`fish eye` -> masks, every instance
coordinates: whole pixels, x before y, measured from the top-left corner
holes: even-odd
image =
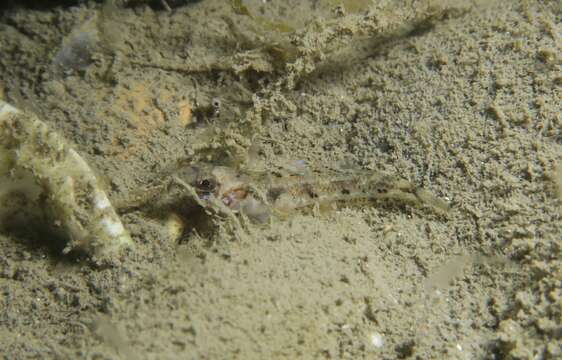
[[[203,189],[201,190],[209,191],[214,189],[214,184],[211,180],[207,179],[203,179],[198,182],[198,188]]]

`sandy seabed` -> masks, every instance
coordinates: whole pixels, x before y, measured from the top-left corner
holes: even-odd
[[[11,229],[0,234],[0,352],[4,359],[406,359],[553,359],[562,357],[561,294],[562,181],[561,90],[561,10],[560,1],[235,1],[206,0],[200,1],[169,1],[170,11],[145,1],[94,2],[50,1],[39,7],[9,2],[0,9],[0,98],[37,115],[68,140],[96,171],[117,208],[137,247],[103,268],[77,254],[61,254],[62,242],[37,230]],[[382,172],[402,178],[450,204],[448,212],[395,200],[334,202],[271,216],[265,223],[252,223],[242,213],[229,217],[172,202],[171,186],[158,188],[169,206],[131,205],[132,199],[167,181],[189,163],[231,167],[260,192],[268,192],[267,180],[353,177]]]

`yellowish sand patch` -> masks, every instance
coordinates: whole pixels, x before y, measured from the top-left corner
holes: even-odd
[[[163,128],[169,123],[185,126],[191,124],[192,114],[192,107],[189,101],[182,99],[176,94],[170,91],[145,82],[133,80],[114,88],[112,95],[112,112],[127,120],[127,129],[115,134],[113,141],[116,148],[117,157],[124,160],[129,158],[137,153],[148,138],[152,137],[159,130]],[[123,135],[134,140],[123,150],[119,140]]]
[[[178,117],[178,121],[180,125],[185,126],[191,124],[192,120],[192,106],[190,102],[186,100],[183,100],[178,103],[179,114]]]

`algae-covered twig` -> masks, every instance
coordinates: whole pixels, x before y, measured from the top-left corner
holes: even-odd
[[[390,2],[385,5],[369,6],[370,2],[363,0],[348,0],[341,3],[350,10],[345,16],[335,18],[313,17],[305,25],[300,27],[288,20],[270,18],[261,15],[241,0],[229,0],[234,17],[226,16],[222,17],[228,27],[230,33],[238,45],[243,44],[241,52],[238,46],[233,54],[200,60],[199,58],[188,59],[184,62],[162,60],[158,61],[135,59],[133,54],[128,60],[130,64],[143,67],[149,67],[188,74],[210,72],[214,71],[229,72],[239,75],[249,72],[271,75],[283,74],[276,81],[270,82],[274,86],[282,85],[289,89],[293,89],[301,78],[315,71],[319,65],[332,54],[352,45],[355,41],[368,39],[378,41],[397,39],[412,33],[450,15],[460,15],[471,9],[471,3],[450,5],[444,4],[431,5],[423,0],[405,1],[400,3]],[[241,22],[240,17],[247,18]],[[331,5],[337,4],[332,1]]]
[[[133,246],[132,241],[91,169],[82,157],[56,133],[34,115],[19,110],[0,100],[0,227],[5,228],[14,225],[14,221],[23,214],[25,219],[39,220],[46,226],[67,239],[67,245],[64,251],[82,250],[90,254],[94,261],[103,262],[110,260],[124,248]]]
[[[367,9],[366,14],[352,14],[336,19],[324,21],[314,21],[304,28],[296,31],[291,35],[291,42],[296,50],[296,56],[294,61],[287,64],[287,77],[279,82],[292,90],[301,77],[313,72],[317,67],[328,55],[349,45],[350,41],[361,39],[396,39],[401,38],[440,19],[452,14],[460,15],[470,10],[472,4],[460,5],[444,5],[429,6],[421,1],[415,1],[408,6],[398,6],[396,2],[391,2],[386,6],[375,6]]]

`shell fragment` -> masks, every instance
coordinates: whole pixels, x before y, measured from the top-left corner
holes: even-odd
[[[134,246],[132,241],[93,172],[83,158],[60,136],[34,115],[19,110],[11,105],[0,100],[0,230],[30,221],[37,221],[64,237],[67,241],[66,252],[76,249],[86,251],[95,260],[107,260],[118,254],[122,249]]]

